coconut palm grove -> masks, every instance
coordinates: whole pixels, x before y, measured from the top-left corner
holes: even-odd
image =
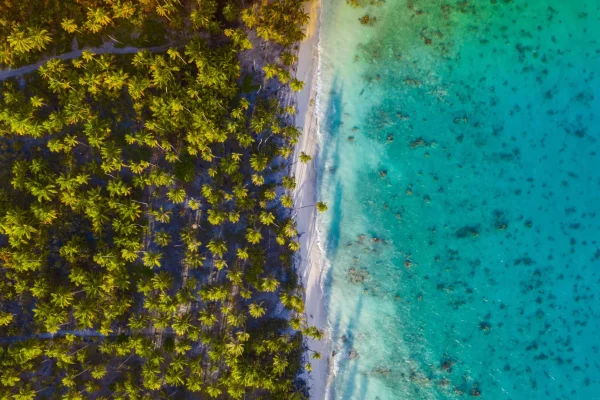
[[[293,124],[295,109],[292,92],[301,90],[304,84],[294,78],[298,44],[308,17],[301,0],[255,2],[229,0],[1,0],[0,5],[0,337],[0,399],[150,399],[165,398],[304,399],[308,392],[300,373],[311,368],[302,343],[305,337],[320,339],[322,332],[305,321],[302,288],[293,265],[299,247],[292,192],[297,184],[289,172],[293,163],[312,163],[310,154],[291,157],[301,131]],[[319,211],[327,210],[324,203],[317,203]]]

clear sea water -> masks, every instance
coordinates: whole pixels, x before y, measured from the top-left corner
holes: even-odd
[[[322,243],[329,265],[327,282],[329,326],[334,354],[335,377],[331,385],[331,399],[447,399],[480,397],[486,399],[600,399],[600,223],[600,0],[389,0],[357,9],[339,0],[323,0],[322,12],[319,110],[321,136],[319,190],[330,209],[320,220]],[[358,19],[369,14],[371,24],[363,25]]]

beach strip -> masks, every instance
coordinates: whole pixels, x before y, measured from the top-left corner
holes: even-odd
[[[317,203],[317,169],[315,164],[318,148],[318,117],[316,113],[315,102],[317,91],[318,50],[320,15],[320,0],[313,0],[305,3],[305,12],[311,17],[306,29],[306,38],[300,43],[298,67],[296,78],[305,82],[305,88],[296,95],[297,112],[295,123],[303,132],[295,149],[294,160],[303,152],[312,156],[313,160],[307,163],[296,162],[291,173],[296,177],[297,185],[294,195],[295,206],[297,210],[296,218],[297,229],[300,234],[300,257],[297,269],[305,289],[305,306],[308,323],[326,332],[326,313],[322,288],[322,255],[318,244],[317,221],[317,207],[307,207]],[[312,370],[306,377],[310,392],[310,398],[321,400],[326,398],[326,391],[329,372],[329,361],[328,338],[324,337],[321,341],[308,340],[309,356],[315,351],[321,353],[322,358],[318,360],[311,360]]]

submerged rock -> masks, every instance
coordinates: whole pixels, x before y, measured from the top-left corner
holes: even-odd
[[[347,277],[347,278],[350,283],[357,284],[363,283],[369,276],[369,275],[368,271],[364,268],[356,268],[352,267],[348,270]]]
[[[459,229],[455,232],[455,236],[458,238],[476,237],[479,235],[478,228],[479,227],[473,226],[464,226]]]
[[[472,397],[481,397],[482,394],[477,385],[475,385],[470,391],[469,395]]]
[[[373,368],[372,372],[375,374],[384,375],[384,376],[389,375],[392,371],[390,368],[381,366],[377,366]]]
[[[485,332],[488,333],[490,332],[490,325],[486,322],[482,322],[479,324],[479,328],[480,330]]]
[[[454,366],[454,361],[447,359],[443,359],[440,366],[440,369],[443,371],[450,373],[452,372],[453,364]]]
[[[367,14],[360,18],[359,19],[359,20],[362,25],[366,25],[371,26],[377,21],[377,18],[376,17],[372,17]]]
[[[415,86],[417,87],[422,85],[422,83],[420,80],[412,78],[406,78],[405,80],[405,84],[409,86]]]

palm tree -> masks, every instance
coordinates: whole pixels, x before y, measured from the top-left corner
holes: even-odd
[[[133,315],[129,318],[129,322],[128,325],[130,329],[135,330],[141,330],[147,327],[148,325],[148,320],[147,316],[143,315]]]
[[[222,390],[215,384],[214,383],[211,385],[206,387],[205,389],[207,393],[210,397],[215,398],[222,394]]]
[[[12,33],[7,36],[7,41],[11,48],[15,51],[17,55],[22,55],[30,52],[34,50],[40,51],[46,48],[46,46],[52,40],[47,30],[36,27],[25,28],[17,24],[13,29]]]
[[[19,392],[18,393],[13,395],[12,398],[16,400],[31,400],[35,399],[37,392],[33,389],[31,387],[28,383],[26,386],[19,388]]]
[[[300,246],[299,242],[291,241],[288,244],[289,249],[293,252],[297,252],[300,248]]]
[[[299,160],[303,163],[307,163],[312,160],[312,157],[304,152],[301,152],[300,157],[299,155]]]
[[[317,328],[313,326],[310,326],[303,329],[303,334],[314,339],[315,340],[321,340],[323,336],[323,331],[322,331]],[[316,358],[318,357],[313,357]]]
[[[253,48],[252,42],[248,39],[247,35],[244,30],[238,28],[236,29],[226,29],[223,31],[224,35],[232,39],[234,45],[242,51],[249,50]]]
[[[90,299],[83,299],[78,303],[73,306],[73,315],[78,321],[80,325],[84,328],[92,328],[97,320],[96,312],[98,308],[98,304]]]
[[[87,18],[84,24],[84,26],[89,32],[93,33],[97,33],[101,30],[106,26],[111,24],[112,20],[110,16],[106,10],[102,8],[99,7],[95,8],[89,8],[87,14]]]
[[[47,332],[54,333],[66,322],[68,315],[67,310],[61,310],[54,308],[52,304],[46,303],[42,303],[34,309],[35,320],[42,324]]]
[[[255,318],[259,318],[265,314],[265,309],[261,306],[254,303],[253,303],[249,305],[249,312],[251,316]]]
[[[211,239],[207,245],[207,249],[217,257],[222,258],[223,256],[227,251],[227,245],[225,241],[226,240],[220,239]]]
[[[294,177],[292,176],[284,176],[282,179],[282,185],[285,189],[292,190],[296,188],[296,181]]]
[[[319,212],[323,212],[327,211],[328,208],[325,202],[319,201],[318,203],[317,201],[316,207]]]
[[[91,272],[86,275],[85,281],[83,283],[83,289],[86,293],[89,298],[95,298],[100,296],[102,290],[106,289],[103,284],[106,276],[101,273],[95,273]]]
[[[293,91],[297,92],[302,90],[304,87],[304,82],[294,78],[295,79],[292,79],[290,83],[290,87]]]
[[[71,305],[74,299],[74,293],[70,292],[69,288],[63,287],[58,287],[51,295],[51,299],[52,297],[51,303],[55,306],[61,308],[65,308]]]
[[[268,64],[263,67],[263,71],[265,72],[265,79],[270,79],[277,76],[279,69],[275,64]]]
[[[293,208],[293,199],[288,195],[284,195],[280,197],[280,201],[283,206],[287,208]]]
[[[246,238],[250,244],[259,244],[262,239],[262,234],[261,234],[259,229],[255,229],[249,228],[247,229]]]
[[[262,211],[260,215],[260,219],[261,223],[267,226],[274,224],[275,218],[275,217],[272,212]]]
[[[132,4],[128,2],[123,2],[119,1],[116,3],[112,4],[112,10],[115,18],[129,19],[133,16],[136,11],[136,7]]]
[[[284,357],[276,356],[273,359],[273,372],[277,375],[282,375],[289,364],[287,360]]]
[[[278,286],[279,286],[279,282],[275,279],[271,277],[267,278],[263,278],[261,281],[260,289],[263,291],[268,292],[274,292],[276,291]]]
[[[14,315],[8,312],[2,311],[0,311],[0,327],[9,325],[13,320],[14,319]]]
[[[161,267],[161,262],[162,254],[158,252],[155,252],[149,251],[144,254],[143,259],[143,265],[149,268],[157,267]]]
[[[191,375],[187,377],[186,382],[186,388],[191,391],[194,392],[198,392],[202,390],[204,385],[204,381],[203,377],[198,374],[199,375]]]
[[[14,248],[26,241],[24,239],[30,240],[33,234],[39,231],[32,225],[33,221],[24,210],[17,208],[16,209],[7,211],[4,217],[0,222],[0,230],[3,234],[8,235],[11,244]]]
[[[47,201],[51,201],[53,195],[57,194],[56,185],[47,183],[46,184],[36,181],[32,180],[25,184],[27,188],[33,196],[37,197],[38,202]]]
[[[125,219],[129,218],[128,219],[133,222],[137,220],[141,216],[142,212],[140,204],[132,201],[125,201],[121,203],[117,203],[117,211],[120,217]]]
[[[200,312],[200,316],[199,319],[202,324],[208,327],[210,327],[214,325],[217,321],[217,317],[213,314],[207,311],[208,310],[204,310]]]
[[[171,241],[171,237],[167,232],[161,231],[159,231],[155,233],[154,241],[159,245],[159,246],[164,247],[168,246],[170,241]]]
[[[37,205],[35,204],[30,207],[34,215],[42,224],[46,225],[50,225],[58,216],[58,211],[52,207],[43,205]]]
[[[278,150],[279,155],[285,159],[289,158],[292,154],[294,149],[292,146],[282,146],[284,147],[280,147]]]
[[[170,210],[165,210],[162,206],[157,210],[150,210],[149,212],[158,222],[165,223],[169,223],[170,221],[170,217],[172,213]]]
[[[157,315],[152,318],[154,326],[156,329],[161,330],[168,328],[171,324],[171,315],[167,313],[159,312]]]
[[[77,31],[78,30],[78,26],[73,19],[64,18],[61,23],[61,27],[67,32],[69,33],[73,33]]]
[[[215,225],[219,225],[225,222],[227,218],[227,213],[221,210],[217,209],[211,209],[207,212],[208,216],[208,220],[210,224]]]
[[[171,287],[172,283],[172,278],[170,274],[168,272],[164,271],[160,271],[152,277],[151,281],[152,279],[153,288],[157,290],[164,291],[168,290]]]
[[[182,203],[185,201],[186,193],[184,189],[170,189],[168,193],[167,192],[167,196],[173,203],[178,204]]]
[[[191,314],[184,314],[175,316],[174,321],[172,326],[177,335],[186,335],[193,326],[192,323],[192,318]]]
[[[261,175],[257,174],[253,174],[251,177],[252,183],[257,186],[260,186],[264,184],[264,177]]]
[[[177,387],[178,386],[184,386],[185,382],[185,380],[184,375],[182,370],[172,368],[168,370],[165,376],[165,382],[170,385]]]
[[[266,155],[262,154],[258,153],[260,154],[253,154],[250,159],[250,164],[255,171],[260,172],[264,170],[267,167],[269,160]]]
[[[111,197],[124,196],[128,196],[132,193],[132,189],[120,178],[118,178],[109,180],[107,187],[107,191],[108,191]]]
[[[244,346],[243,343],[235,342],[230,342],[226,344],[227,353],[228,352],[231,356],[235,357],[239,357],[243,354],[244,350]]]

